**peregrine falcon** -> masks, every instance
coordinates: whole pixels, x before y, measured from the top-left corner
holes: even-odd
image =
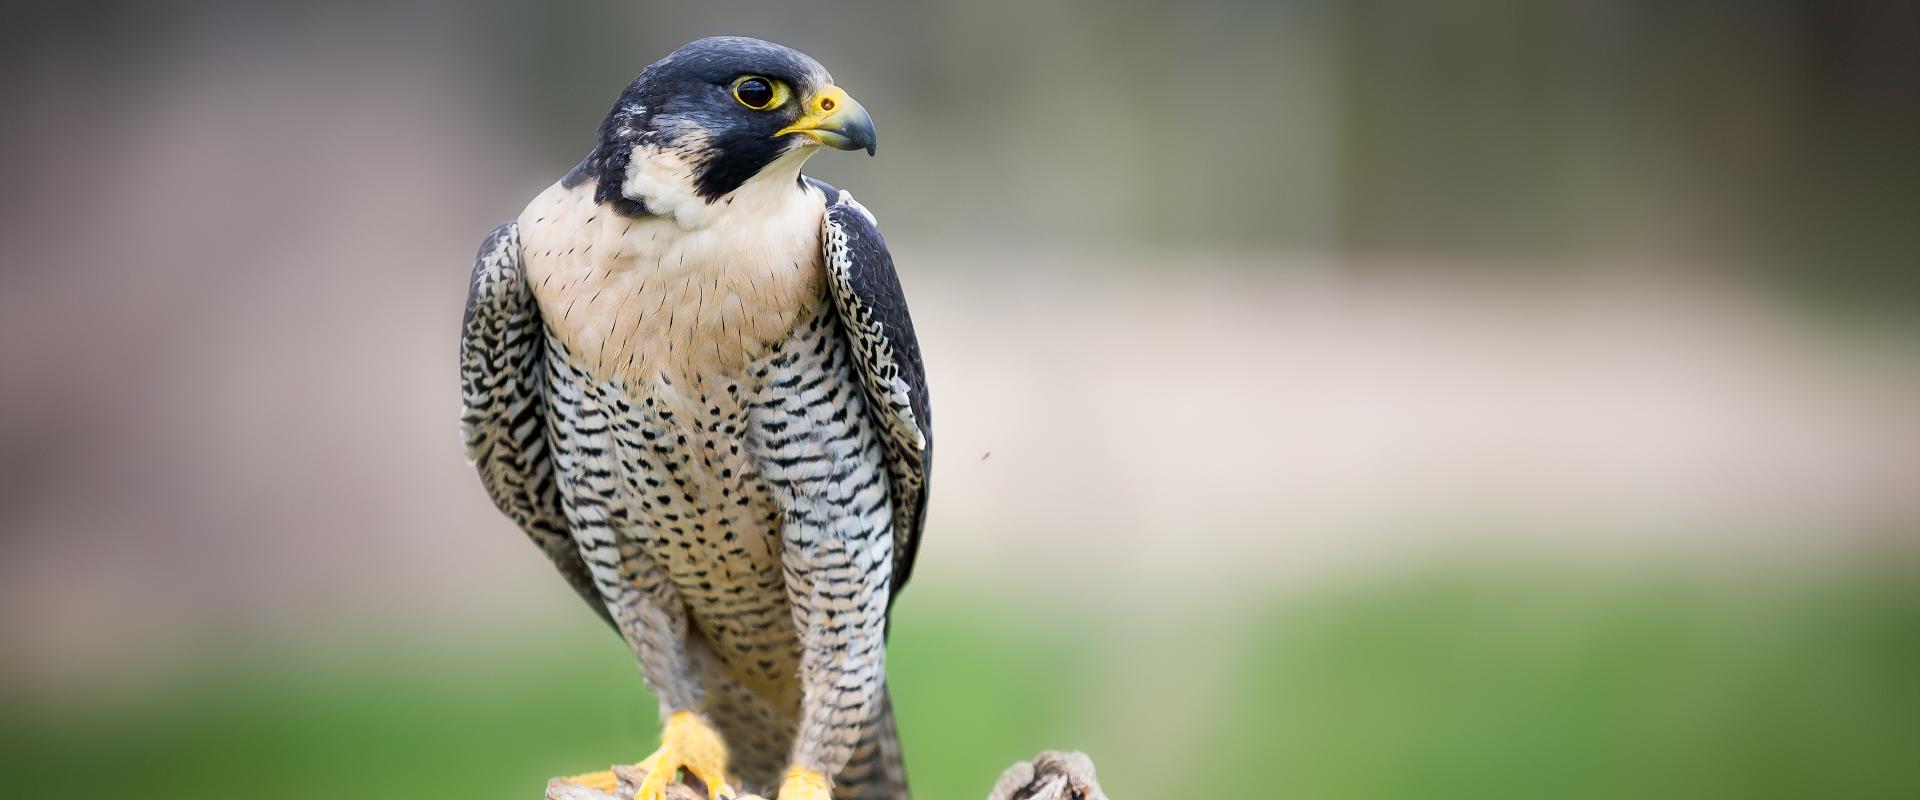
[[[891,603],[907,579],[924,522],[932,448],[923,364],[894,265],[872,215],[846,192],[800,173],[820,147],[874,152],[871,118],[813,58],[783,46],[750,38],[718,37],[691,42],[646,68],[617,98],[586,158],[485,239],[472,272],[460,350],[465,447],[494,503],[542,548],[573,587],[625,639],[662,711],[663,731],[639,800],[656,800],[681,769],[716,798],[777,787],[780,800],[906,798],[908,793],[884,675],[884,648]]]

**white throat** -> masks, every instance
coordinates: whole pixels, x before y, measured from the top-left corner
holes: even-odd
[[[796,147],[785,152],[729,194],[711,201],[700,196],[695,188],[693,165],[674,151],[642,145],[632,151],[621,192],[629,198],[642,199],[649,212],[670,219],[682,229],[693,230],[705,228],[726,217],[741,213],[768,213],[804,195],[798,183],[800,172],[805,163],[818,148],[810,146]]]

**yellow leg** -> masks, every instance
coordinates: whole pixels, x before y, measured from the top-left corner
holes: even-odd
[[[694,712],[673,713],[663,727],[661,748],[639,764],[649,772],[635,796],[635,800],[663,800],[665,788],[683,768],[706,785],[711,799],[733,798],[735,791],[726,779],[727,752],[718,734]]]
[[[830,793],[826,778],[821,773],[799,767],[795,767],[788,771],[779,789],[777,800],[831,800]]]

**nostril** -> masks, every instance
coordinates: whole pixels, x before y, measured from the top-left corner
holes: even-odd
[[[820,103],[820,108],[824,111],[833,111],[837,104],[832,98],[823,98]]]

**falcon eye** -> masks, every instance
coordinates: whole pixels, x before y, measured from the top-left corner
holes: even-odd
[[[753,110],[768,110],[783,103],[788,94],[785,85],[779,81],[757,76],[743,76],[735,81],[732,88],[733,95],[738,102]]]

